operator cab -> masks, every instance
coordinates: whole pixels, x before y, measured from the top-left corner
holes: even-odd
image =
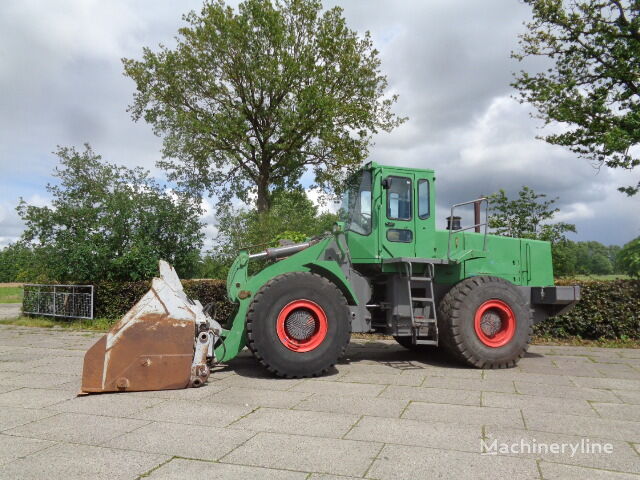
[[[353,263],[382,263],[385,259],[424,257],[435,257],[434,224],[435,195],[434,182],[434,171],[382,166],[371,162],[349,178],[340,211],[340,220],[344,222],[347,241]]]

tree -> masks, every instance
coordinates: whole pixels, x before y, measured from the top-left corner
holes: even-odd
[[[278,192],[273,196],[271,209],[265,213],[259,213],[257,208],[247,209],[228,208],[218,217],[218,228],[219,232],[213,252],[203,258],[200,268],[201,276],[209,278],[224,278],[229,266],[241,248],[253,246],[255,250],[278,246],[281,240],[301,242],[308,238],[331,231],[333,224],[338,218],[336,214],[319,212],[317,207],[307,196],[304,191],[299,189],[288,192]]]
[[[624,245],[619,253],[617,261],[620,269],[624,272],[633,277],[640,277],[640,237],[639,237]]]
[[[533,8],[533,20],[527,24],[527,32],[520,36],[520,51],[512,55],[519,60],[529,57],[545,57],[552,65],[548,70],[533,74],[522,71],[517,75],[514,85],[522,102],[532,103],[545,123],[558,123],[565,127],[561,132],[548,135],[544,138],[547,142],[568,147],[573,152],[601,166],[632,169],[640,164],[637,147],[640,143],[640,2],[636,0],[524,0]],[[640,188],[639,184],[618,188],[629,195],[636,194]]]
[[[515,200],[510,200],[503,189],[489,196],[490,211],[488,226],[494,229],[497,235],[545,240],[554,243],[564,240],[566,232],[576,232],[575,225],[562,222],[550,223],[557,212],[559,212],[559,208],[552,206],[559,198],[545,200],[547,194],[538,194],[527,186],[523,186]]]
[[[502,189],[488,197],[490,210],[488,220],[488,227],[495,229],[495,234],[512,237],[543,240],[552,242],[553,266],[556,275],[568,275],[573,273],[577,260],[573,245],[565,236],[565,232],[576,232],[575,225],[562,222],[550,223],[559,209],[553,205],[559,198],[545,200],[547,194],[538,194],[527,186],[523,186],[515,200],[510,200]]]
[[[136,280],[149,278],[157,274],[157,261],[162,258],[173,264],[181,275],[189,276],[195,268],[203,241],[202,225],[199,220],[200,207],[186,198],[168,190],[149,177],[149,172],[137,168],[132,170],[105,162],[87,145],[82,153],[73,148],[59,148],[57,153],[60,163],[53,175],[60,180],[54,185],[46,185],[52,197],[51,206],[40,207],[26,204],[22,199],[17,209],[26,226],[22,239],[22,245],[32,248],[41,261],[40,267],[50,280],[92,282],[99,280]]]
[[[157,53],[145,47],[142,60],[123,59],[125,74],[135,81],[137,89],[130,111],[136,121],[143,118],[152,125],[156,134],[164,135],[162,167],[169,171],[169,177],[193,194],[209,193],[218,197],[221,206],[235,196],[246,202],[254,193],[258,211],[262,213],[269,209],[273,192],[298,187],[301,176],[309,169],[313,171],[317,185],[327,191],[340,188],[342,182],[366,157],[373,134],[380,130],[389,131],[403,121],[390,111],[397,96],[385,97],[387,78],[380,73],[380,61],[368,31],[361,36],[349,29],[338,6],[322,13],[321,0],[244,0],[236,12],[220,0],[205,2],[200,14],[192,12],[183,17],[188,25],[180,29],[175,48],[160,47]]]

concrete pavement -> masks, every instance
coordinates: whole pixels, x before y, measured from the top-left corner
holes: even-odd
[[[175,391],[77,396],[84,352],[99,336],[93,333],[0,326],[0,478],[40,478],[179,479],[336,479],[361,478],[386,480],[435,478],[550,479],[571,478],[640,479],[640,350],[534,346],[516,369],[493,371],[473,370],[454,365],[436,353],[413,353],[389,341],[353,341],[346,359],[327,376],[318,379],[284,380],[271,377],[246,352],[226,366],[217,368],[204,388]]]

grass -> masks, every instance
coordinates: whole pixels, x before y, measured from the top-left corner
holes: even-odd
[[[36,317],[22,316],[17,318],[0,320],[0,325],[11,325],[27,327],[52,328],[62,328],[72,330],[86,330],[102,332],[106,332],[116,322],[113,319],[99,318],[91,320],[85,319],[71,319],[67,320],[45,317]]]
[[[0,303],[21,303],[23,294],[23,287],[15,287],[0,287]]]
[[[627,280],[631,278],[627,275],[623,274],[598,275],[597,275],[593,274],[587,275],[575,275],[566,278],[572,278],[581,281],[611,281],[620,279]]]

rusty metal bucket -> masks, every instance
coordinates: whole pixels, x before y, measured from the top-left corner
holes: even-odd
[[[129,312],[85,353],[81,392],[87,393],[178,389],[190,387],[199,387],[207,381],[210,371],[208,365],[214,360],[214,346],[219,337],[221,326],[205,313],[200,302],[190,300],[184,292],[175,270],[166,262],[160,260],[160,277],[153,280],[151,288]]]

